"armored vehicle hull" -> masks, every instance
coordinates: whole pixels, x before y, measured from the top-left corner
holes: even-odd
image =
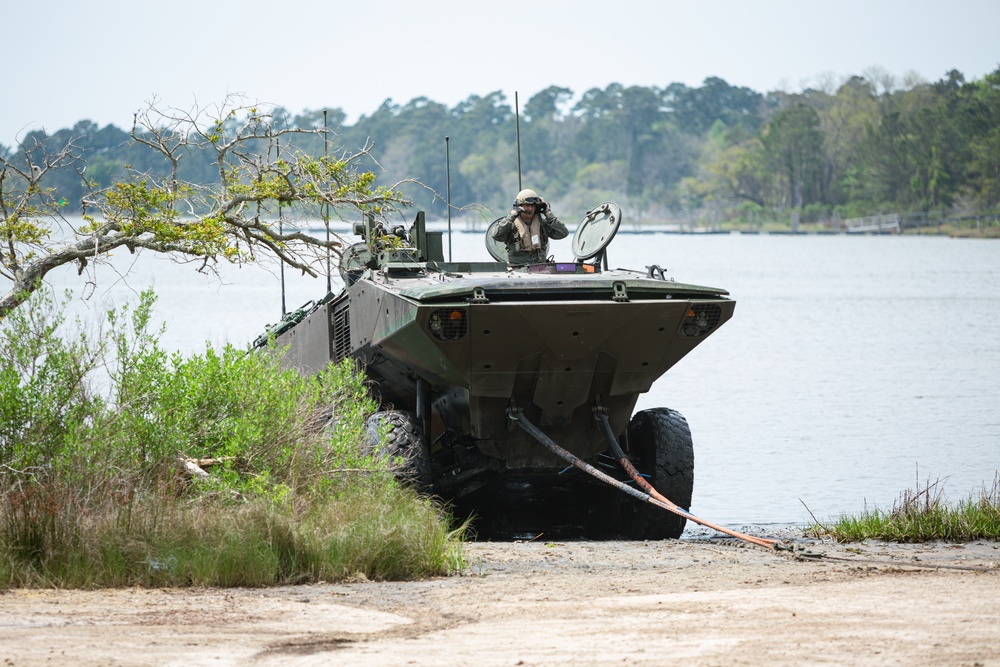
[[[610,443],[594,417],[602,414],[640,469],[669,490],[678,506],[689,507],[693,474],[693,450],[687,424],[679,414],[668,410],[633,412],[638,399],[653,383],[732,316],[735,304],[725,290],[673,282],[655,266],[641,271],[603,268],[599,262],[546,263],[512,268],[504,262],[450,263],[442,261],[419,216],[408,237],[416,240],[412,247],[390,250],[378,247],[378,229],[363,230],[368,245],[358,248],[354,264],[342,267],[346,285],[339,294],[329,296],[295,326],[277,336],[278,346],[289,346],[285,360],[306,373],[316,372],[331,362],[354,357],[370,378],[386,411],[374,419],[409,435],[392,450],[411,461],[405,474],[427,490],[492,521],[497,530],[545,530],[567,522],[594,536],[677,537],[684,521],[667,513],[648,518],[647,511],[605,498],[585,476],[565,472],[566,464],[522,429],[513,428],[510,417],[514,409],[576,457],[603,465]]]

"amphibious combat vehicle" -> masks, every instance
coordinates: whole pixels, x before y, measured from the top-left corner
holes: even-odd
[[[370,441],[395,458],[398,475],[450,503],[459,515],[475,515],[475,528],[485,535],[549,534],[601,538],[663,539],[679,537],[686,519],[622,494],[570,466],[522,425],[529,424],[573,455],[617,479],[626,479],[613,454],[610,438],[654,487],[681,508],[690,508],[695,457],[688,423],[678,412],[662,407],[633,412],[638,398],[656,380],[733,315],[735,303],[725,290],[674,282],[656,265],[639,270],[607,268],[607,248],[621,225],[621,208],[607,201],[587,213],[571,241],[575,261],[509,266],[505,247],[486,234],[486,246],[494,262],[444,262],[442,232],[428,231],[422,211],[410,227],[387,228],[370,220],[354,225],[363,240],[346,250],[338,267],[346,286],[272,328],[278,346],[289,346],[285,361],[308,374],[333,362],[352,356],[372,381],[383,409],[369,420]]]

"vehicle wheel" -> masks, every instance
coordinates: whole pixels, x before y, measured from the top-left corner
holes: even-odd
[[[372,414],[366,422],[365,446],[367,454],[371,454],[388,459],[389,468],[396,478],[404,483],[412,485],[423,491],[429,491],[432,483],[430,453],[424,442],[420,423],[413,413],[402,411],[383,411]]]
[[[653,408],[638,412],[633,417],[628,428],[628,441],[632,460],[639,472],[648,475],[647,479],[658,492],[683,509],[689,510],[692,496],[694,475],[694,452],[690,429],[685,418],[677,411],[667,408]],[[664,509],[645,503],[635,508],[634,520],[631,531],[634,537],[641,539],[678,539],[684,530],[686,519]]]

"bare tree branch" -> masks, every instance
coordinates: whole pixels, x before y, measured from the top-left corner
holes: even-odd
[[[124,246],[132,252],[144,250],[171,255],[179,261],[198,259],[201,271],[212,271],[218,262],[255,263],[271,258],[315,277],[328,254],[344,245],[336,235],[320,238],[308,233],[303,222],[317,220],[319,207],[328,207],[337,219],[354,219],[367,214],[384,220],[410,205],[399,189],[411,179],[378,186],[371,165],[381,172],[370,141],[358,151],[315,157],[304,150],[313,134],[325,137],[324,130],[289,127],[276,122],[269,109],[230,95],[219,107],[182,109],[160,106],[155,100],[134,116],[131,140],[157,158],[158,164],[141,170],[128,164],[125,176],[105,189],[87,180],[80,150],[71,143],[50,154],[41,145],[19,146],[21,152],[9,158],[0,157],[0,278],[10,283],[0,297],[0,319],[26,300],[53,268],[76,262],[81,273],[90,262],[105,262],[109,252]],[[65,199],[44,184],[49,173],[71,165],[84,184],[84,224],[73,224],[64,217]],[[211,182],[185,180],[186,164],[208,161],[218,174]],[[69,236],[53,242],[56,230]]]

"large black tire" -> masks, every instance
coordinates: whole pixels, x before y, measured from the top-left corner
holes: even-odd
[[[390,470],[399,481],[413,486],[422,491],[431,491],[432,482],[431,463],[429,449],[425,444],[420,423],[413,413],[402,411],[380,411],[370,416],[366,422],[365,444],[367,453],[387,459]]]
[[[658,492],[683,509],[689,510],[693,491],[694,473],[694,454],[691,433],[686,419],[677,411],[667,408],[653,408],[638,412],[633,417],[628,428],[628,441],[630,456],[639,472],[648,475],[647,479]],[[631,537],[641,539],[678,539],[684,530],[686,519],[664,509],[642,502],[635,510],[629,531]]]

